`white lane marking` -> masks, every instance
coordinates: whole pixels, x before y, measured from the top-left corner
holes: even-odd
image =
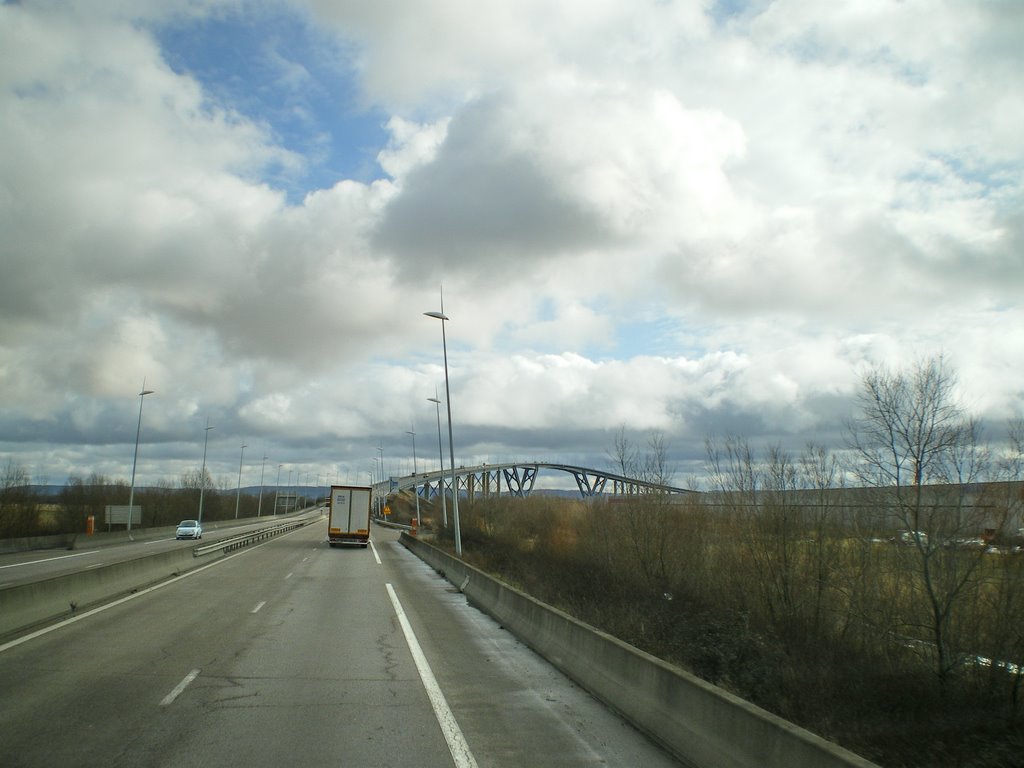
[[[92,564],[88,566],[87,566],[85,570],[95,569],[105,565],[104,561],[99,563]]]
[[[260,609],[266,605],[266,601],[260,601],[250,612],[254,614],[257,613]]]
[[[160,702],[160,706],[167,706],[171,704],[200,673],[199,669],[194,669]]]
[[[47,558],[0,566],[0,569],[10,568],[31,565],[75,557],[97,554],[95,551],[88,551],[66,555]]]
[[[375,559],[377,564],[379,565],[383,564],[379,556],[378,552],[371,539],[369,543],[373,553]]]
[[[435,678],[392,585],[388,583],[385,585],[422,681],[457,768],[477,768],[477,764],[454,716]]]
[[[247,554],[272,542],[266,541],[222,558],[216,561],[167,580],[153,586],[128,595],[124,597],[30,633],[24,636],[0,645],[0,654],[24,643],[79,621],[100,612],[104,611],[162,588],[221,564],[242,555]]]
[[[293,572],[290,572],[286,575],[285,580],[292,578]]]

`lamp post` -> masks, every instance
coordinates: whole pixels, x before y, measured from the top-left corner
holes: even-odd
[[[289,511],[289,497],[294,498],[295,495],[291,480],[293,470],[290,468],[288,478],[288,492],[286,495],[286,502],[285,513],[287,514]]]
[[[204,449],[202,466],[200,479],[201,487],[198,516],[198,521],[201,526],[202,520],[205,486],[205,469],[207,453],[209,431],[214,428],[209,423],[209,417],[207,417],[207,425],[205,428]]]
[[[278,509],[279,498],[280,488],[280,480],[281,470],[284,465],[279,463],[276,483],[275,496],[274,511],[273,515],[276,517]]]
[[[411,431],[405,433],[411,435],[412,439],[413,459],[413,471],[414,481],[413,490],[415,495],[416,507],[416,514],[417,528],[419,528],[421,523],[420,515],[419,496],[417,485],[415,483],[415,477],[417,473],[416,451],[415,444],[415,435],[414,424],[413,422]]]
[[[236,491],[236,500],[235,519],[237,519],[239,514],[240,490],[240,484],[242,472],[244,449],[248,446],[244,442],[241,446],[240,459],[237,488]]]
[[[262,459],[261,475],[260,484],[260,489],[258,505],[258,513],[257,515],[258,519],[261,515],[262,499],[263,492],[264,482],[265,463],[268,457],[265,453]]]
[[[447,514],[446,497],[444,491],[444,485],[443,472],[444,468],[440,418],[440,401],[437,394],[435,386],[435,397],[426,399],[429,401],[435,403],[437,416],[439,455],[439,464],[442,475],[439,482],[439,486],[442,505],[443,521],[443,527],[447,528],[448,523],[447,518]]]
[[[371,495],[375,513],[378,518],[380,517],[379,488],[379,461],[378,457],[374,456],[370,458],[374,461],[374,466],[371,483]]]
[[[142,389],[139,394],[140,400],[140,404],[134,453],[132,474],[131,479],[127,529],[130,538],[133,511],[134,491],[135,478],[136,474],[137,458],[141,428],[141,423],[143,404],[145,395],[153,393],[153,390],[145,390],[145,377],[144,379]]]
[[[448,419],[449,446],[453,496],[453,520],[456,556],[461,557],[462,552],[458,505],[458,494],[457,481],[455,473],[453,435],[450,396],[450,387],[447,358],[446,345],[445,322],[450,319],[443,313],[443,293],[441,299],[441,310],[437,312],[424,312],[426,316],[441,320],[445,374],[446,392],[446,403]]]

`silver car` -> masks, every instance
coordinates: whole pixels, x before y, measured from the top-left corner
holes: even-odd
[[[184,520],[179,523],[176,532],[176,539],[202,539],[202,528],[198,521],[194,520]]]

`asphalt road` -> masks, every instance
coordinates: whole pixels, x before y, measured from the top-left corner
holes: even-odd
[[[256,521],[246,521],[237,525],[230,521],[206,526],[202,540],[176,540],[173,527],[162,529],[138,529],[133,540],[98,541],[86,536],[79,536],[74,552],[65,549],[37,550],[0,554],[0,588],[37,581],[121,561],[155,554],[177,548],[193,548],[198,545],[209,544],[228,537],[273,525],[286,519],[282,517],[266,517]]]
[[[0,645],[0,762],[5,766],[245,766],[249,768],[296,766],[420,766],[673,766],[677,764],[635,730],[558,673],[483,614],[468,606],[461,594],[397,542],[397,533],[374,527],[371,549],[330,549],[324,521],[236,554],[30,640]]]

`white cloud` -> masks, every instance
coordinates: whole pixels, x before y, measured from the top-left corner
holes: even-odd
[[[377,158],[382,169],[395,179],[402,180],[418,167],[429,163],[434,160],[440,146],[446,138],[449,118],[443,118],[432,124],[426,125],[417,124],[398,117],[392,117],[386,125],[392,137],[388,146],[379,153]]]
[[[149,25],[206,16],[229,20],[241,4],[182,2],[172,4],[0,5],[0,427],[19,441],[0,449],[44,456],[51,442],[115,444],[132,431],[132,399],[143,376],[158,393],[145,407],[153,436],[182,452],[212,413],[220,440],[259,436],[312,461],[368,463],[367,444],[387,439],[404,452],[406,422],[433,418],[427,398],[442,379],[437,322],[423,318],[444,284],[455,418],[468,451],[512,454],[572,440],[565,453],[603,455],[609,429],[666,430],[694,454],[705,430],[744,430],[769,439],[832,431],[863,366],[945,352],[960,370],[967,400],[992,419],[1020,412],[1024,215],[1020,11],[1016,3],[822,3],[780,0],[716,22],[703,4],[581,2],[302,3],[292,12],[335,32],[346,63],[356,60],[362,100],[392,114],[376,160],[387,178],[370,184],[345,179],[292,205],[271,180],[312,160],[284,146],[269,125],[212,99],[199,81],[170,69]],[[294,88],[317,88],[298,58],[271,44],[265,51]],[[625,326],[658,336],[638,351]]]

